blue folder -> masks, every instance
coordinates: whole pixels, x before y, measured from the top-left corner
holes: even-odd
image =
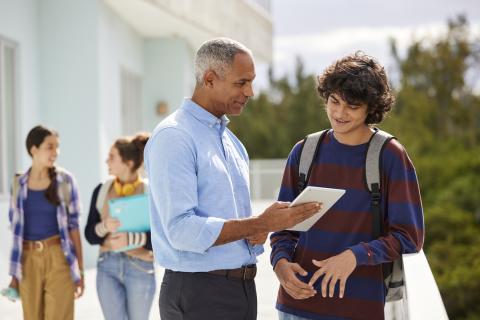
[[[136,195],[109,200],[109,205],[110,215],[115,218],[119,219],[121,225],[117,231],[118,232],[141,232],[150,231],[149,206],[147,194],[139,194],[141,195]]]

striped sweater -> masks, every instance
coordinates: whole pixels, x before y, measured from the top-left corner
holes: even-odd
[[[370,195],[365,182],[365,160],[368,144],[352,146],[342,144],[337,141],[330,130],[323,141],[318,155],[314,161],[308,185],[315,186],[346,189],[345,195],[307,232],[284,231],[273,233],[271,237],[271,262],[273,266],[282,258],[298,263],[308,272],[308,276],[302,278],[306,283],[317,269],[312,263],[312,259],[322,260],[338,254],[347,249],[352,249],[357,261],[357,266],[346,282],[345,294],[343,299],[338,298],[338,283],[336,289],[334,298],[322,298],[320,286],[322,277],[314,285],[318,293],[313,297],[305,300],[296,300],[291,297],[280,287],[277,300],[277,309],[284,312],[311,319],[384,319],[385,292],[381,264],[395,260],[403,253],[419,252],[423,244],[424,234],[423,212],[417,178],[413,165],[402,145],[394,139],[387,143],[382,154],[381,163],[381,206],[384,217],[384,236],[374,240],[372,234],[372,215],[370,211]],[[297,186],[299,161],[302,144],[300,141],[290,153],[285,170],[279,196],[279,201],[292,201],[299,193]]]

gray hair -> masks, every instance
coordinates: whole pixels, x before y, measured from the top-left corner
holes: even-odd
[[[205,73],[209,70],[213,70],[222,78],[225,74],[225,70],[232,65],[234,58],[237,53],[245,53],[253,56],[250,50],[242,44],[234,40],[227,38],[216,38],[211,40],[204,42],[196,52],[194,70],[197,84],[202,83]]]

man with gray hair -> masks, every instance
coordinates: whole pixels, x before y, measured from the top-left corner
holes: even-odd
[[[228,38],[219,38],[205,42],[198,50],[195,59],[196,84],[192,97],[185,99],[181,107],[157,126],[145,149],[145,163],[150,182],[151,234],[155,260],[166,269],[161,287],[159,303],[161,319],[256,319],[257,305],[254,279],[256,272],[256,257],[263,252],[263,245],[268,232],[286,229],[310,217],[320,209],[320,203],[311,203],[289,208],[289,203],[274,203],[258,216],[252,217],[249,189],[249,163],[248,155],[243,145],[227,127],[229,121],[226,115],[240,115],[248,100],[253,94],[252,82],[256,76],[252,54],[244,45]]]

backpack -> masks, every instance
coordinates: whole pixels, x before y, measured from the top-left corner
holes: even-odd
[[[365,182],[371,195],[371,212],[373,215],[373,235],[375,240],[383,234],[382,211],[380,207],[381,192],[380,179],[380,165],[381,157],[384,147],[391,139],[395,139],[395,137],[386,132],[376,129],[368,143],[368,147],[365,164]],[[320,147],[328,129],[308,135],[304,140],[299,163],[298,188],[300,193],[305,188],[310,177],[313,161],[318,156]],[[403,298],[404,284],[403,261],[401,256],[400,258],[391,263],[386,263],[382,264],[382,268],[384,279],[384,284],[387,291],[386,298],[386,302],[401,300]]]
[[[66,208],[68,213],[68,211],[71,203],[71,187],[66,178],[65,177],[66,173],[60,168],[57,168],[57,174],[65,176],[60,184],[59,187],[64,199]],[[18,172],[20,173],[16,173],[13,179],[12,188],[12,198],[13,198],[16,203],[16,201],[20,187],[20,178],[24,173]]]

